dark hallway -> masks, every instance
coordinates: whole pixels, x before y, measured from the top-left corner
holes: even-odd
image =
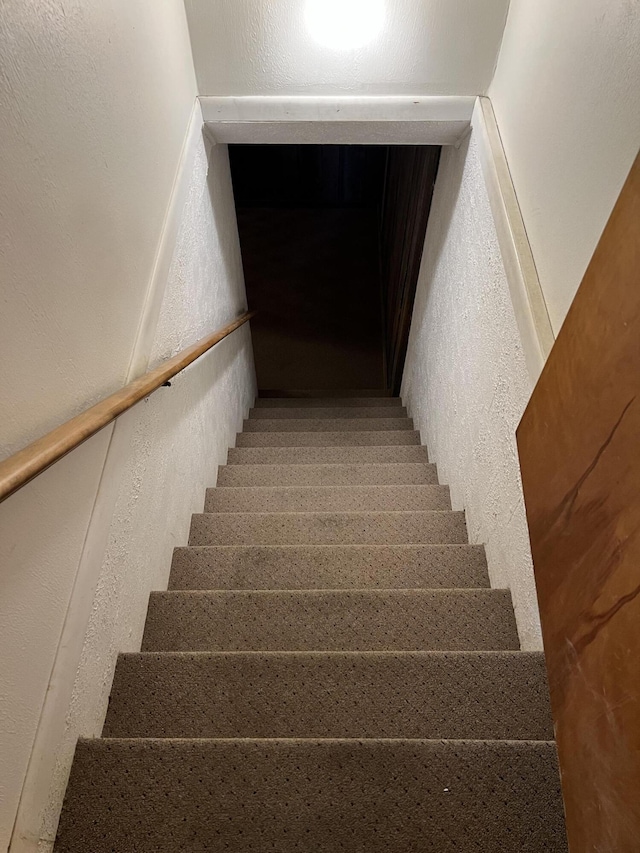
[[[382,307],[378,253],[378,218],[382,196],[386,152],[381,148],[354,146],[230,146],[230,154],[248,300],[251,307],[259,312],[252,326],[259,389],[324,388],[383,388]]]
[[[391,369],[397,358],[392,339],[409,331],[399,315],[411,310],[439,150],[431,147],[283,145],[230,145],[230,156],[248,302],[259,313],[251,326],[259,389],[389,389],[395,384]]]

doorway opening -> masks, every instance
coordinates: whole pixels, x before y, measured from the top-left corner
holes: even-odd
[[[321,388],[330,390],[365,389],[399,392],[421,256],[441,147],[435,146],[319,145],[229,145],[231,170],[249,307],[260,312],[251,324],[259,391]]]

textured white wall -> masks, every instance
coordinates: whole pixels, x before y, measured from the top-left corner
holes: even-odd
[[[223,180],[225,149],[217,149],[214,160],[214,204],[207,209],[208,190],[189,202],[202,233],[185,223],[171,277],[163,318],[155,333],[167,272],[158,251],[196,91],[187,27],[182,0],[110,0],[11,0],[0,5],[0,100],[3,114],[0,159],[1,400],[0,455],[5,456],[121,385],[131,371],[143,370],[153,349],[156,358],[239,311],[243,299],[229,187]],[[237,425],[252,382],[246,329],[178,381],[112,428],[103,431],[0,506],[0,850],[7,849],[25,776],[23,829],[31,835],[15,838],[15,850],[36,849],[40,813],[59,741],[46,735],[62,733],[95,584],[110,541],[90,636],[98,637],[98,621],[103,627],[105,644],[91,674],[108,681],[111,658],[108,643],[135,643],[144,610],[144,587],[164,580],[173,540],[186,541],[187,518]],[[81,669],[68,733],[98,724],[100,696],[85,691]],[[132,555],[121,592],[106,587],[119,559],[112,543],[127,541]],[[199,235],[209,239],[214,231],[219,237],[204,254],[195,246]],[[206,293],[205,309],[195,317],[192,300]],[[159,485],[178,471],[168,497]],[[184,455],[191,445],[194,454],[206,449],[205,459]],[[142,545],[148,546],[153,568],[145,562]],[[242,395],[228,393],[236,379]],[[176,309],[177,332],[168,333]],[[68,743],[59,755],[63,772]],[[158,522],[151,542],[147,531]],[[159,459],[148,442],[158,445]]]
[[[2,451],[11,451],[72,415],[88,401],[116,389],[126,376],[168,201],[195,94],[195,82],[182,1],[129,0],[12,0],[0,4],[0,102],[2,106],[2,145],[0,149],[0,208],[2,240],[3,319],[9,331],[1,336],[3,370],[0,374],[0,399],[13,403],[3,411]]]
[[[129,0],[12,0],[0,4],[0,102],[2,106],[2,144],[0,148],[0,210],[2,303],[0,344],[1,456],[6,456],[121,384],[127,375],[165,214],[196,90],[185,16],[182,1]],[[75,577],[81,559],[110,435],[107,429],[0,507],[0,755],[0,851],[8,846],[17,803]]]
[[[38,834],[47,842],[52,842],[77,736],[100,736],[117,652],[139,650],[150,589],[166,589],[172,548],[187,542],[191,513],[203,511],[205,487],[215,484],[218,464],[223,464],[256,392],[249,327],[245,325],[172,381],[172,388],[162,389],[129,413],[118,423],[126,448],[119,475],[117,494],[103,565],[100,572],[68,715],[56,750],[53,780]],[[201,135],[192,169],[188,198],[184,208],[152,352],[152,364],[170,356],[240,313],[246,304],[226,146],[213,146],[208,153]]]
[[[496,74],[489,91],[554,330],[559,329],[640,145],[640,4],[633,0],[512,0]]]
[[[249,330],[246,325],[151,397],[118,420],[111,441],[87,539],[93,553],[84,559],[70,601],[50,690],[35,741],[12,847],[12,851],[49,850],[53,841],[63,795],[77,737],[100,735],[117,652],[139,648],[149,591],[166,587],[172,547],[186,543],[191,513],[202,509],[205,488],[215,483],[218,464],[222,464],[256,392]],[[189,185],[173,194],[183,199],[167,280],[157,307],[147,306],[147,313],[157,314],[150,360],[152,364],[170,356],[243,311],[246,303],[226,146],[205,144],[199,108],[194,115],[181,175]],[[36,645],[25,650],[30,656],[39,653]],[[76,657],[66,651],[76,645]]]
[[[485,92],[493,73],[508,8],[508,0],[385,0],[385,22],[380,34],[369,43],[355,50],[329,50],[313,40],[305,22],[305,0],[185,0],[200,94],[205,95],[257,95],[410,94],[473,95]]]
[[[541,649],[539,618],[514,434],[531,389],[474,136],[458,148],[443,148],[422,260],[401,395],[437,465],[441,482],[450,484],[454,508],[465,509],[471,542],[485,544],[492,586],[511,589],[522,648]]]

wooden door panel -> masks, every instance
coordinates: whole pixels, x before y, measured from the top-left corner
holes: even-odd
[[[561,769],[571,853],[636,853],[640,848],[640,163],[637,159],[601,239],[517,431],[520,459]]]

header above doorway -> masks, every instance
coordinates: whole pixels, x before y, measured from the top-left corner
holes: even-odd
[[[476,96],[348,96],[340,97],[318,96],[243,96],[239,97],[200,97],[205,125],[212,140],[221,143],[268,144],[395,144],[456,145],[468,134]]]

